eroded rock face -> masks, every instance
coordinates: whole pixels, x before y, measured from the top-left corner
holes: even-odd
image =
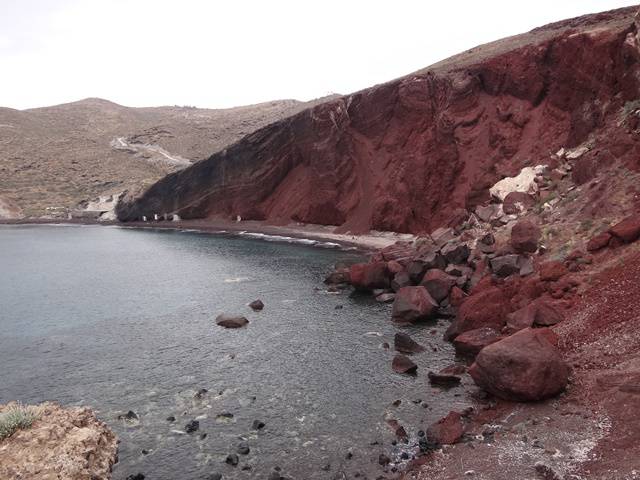
[[[455,57],[414,74],[321,104],[258,130],[222,151],[179,172],[167,176],[138,196],[128,195],[118,206],[118,219],[128,221],[159,213],[176,213],[183,219],[216,217],[261,220],[278,223],[293,221],[341,226],[340,230],[356,232],[372,229],[419,233],[447,224],[463,210],[472,211],[489,198],[489,188],[501,180],[501,175],[518,176],[524,159],[548,159],[548,152],[580,145],[592,133],[615,117],[626,102],[640,97],[639,55],[631,53],[625,42],[633,27],[635,9],[629,8],[598,16],[588,16],[538,29],[514,39],[507,39]],[[492,191],[501,201],[511,192],[535,190],[534,171],[528,171],[520,186]]]
[[[117,440],[115,434],[109,430],[103,422],[99,421],[90,409],[80,407],[64,408],[52,403],[41,404],[42,415],[30,428],[17,431],[6,439],[0,441],[0,479],[63,479],[68,480],[109,479],[111,470],[117,458]],[[1,413],[7,406],[0,406]]]
[[[481,350],[468,372],[477,385],[499,398],[514,401],[538,401],[558,395],[567,385],[569,370],[552,341],[555,334],[547,329],[532,329],[528,328],[490,345]]]

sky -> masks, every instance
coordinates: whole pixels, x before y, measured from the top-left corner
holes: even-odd
[[[251,0],[0,0],[0,106],[22,109],[63,103],[96,96],[129,106],[185,105],[212,108],[223,108],[286,98],[308,100],[332,93],[348,93],[402,76],[482,43],[526,31],[549,22],[635,4],[639,1],[610,0],[466,1],[362,0],[323,1]]]

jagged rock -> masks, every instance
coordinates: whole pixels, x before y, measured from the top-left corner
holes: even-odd
[[[520,255],[514,254],[508,254],[506,255],[499,256],[490,260],[491,271],[492,270],[494,274],[500,277],[506,277],[516,273],[520,273],[521,264]]]
[[[536,252],[541,235],[541,231],[539,227],[531,221],[525,220],[520,220],[512,227],[511,234],[511,244],[515,251],[521,253],[532,253]]]
[[[29,428],[16,430],[10,437],[0,441],[0,479],[63,479],[76,480],[93,478],[110,479],[112,468],[117,458],[117,439],[114,433],[87,408],[81,407],[64,408],[56,404],[47,402],[35,407],[40,413],[40,417]],[[0,414],[11,408],[16,408],[16,404],[0,405]]]
[[[396,273],[391,282],[391,288],[396,292],[402,288],[411,285],[411,280],[409,274],[405,270],[400,272]]]
[[[457,286],[453,286],[450,292],[449,298],[449,302],[451,306],[456,307],[460,306],[463,302],[467,296],[467,295],[462,289]]]
[[[394,349],[399,352],[406,354],[419,353],[425,350],[423,346],[413,340],[409,335],[402,333],[396,333],[394,337]]]
[[[479,353],[469,371],[470,375],[478,386],[500,398],[513,401],[538,401],[554,396],[564,389],[568,380],[568,368],[551,340],[556,335],[548,329],[525,329],[486,347]]]
[[[392,317],[395,322],[402,323],[411,323],[432,318],[438,306],[437,302],[431,297],[425,287],[421,286],[410,287],[401,288],[397,293],[393,304]]]
[[[640,215],[634,215],[626,218],[609,229],[610,234],[626,243],[630,243],[636,241],[640,236]]]
[[[417,370],[417,366],[411,359],[406,356],[401,354],[397,354],[393,359],[392,363],[392,367],[395,372],[403,374],[414,374]]]
[[[425,274],[420,284],[425,287],[429,294],[438,304],[448,297],[450,290],[456,284],[456,279],[450,275],[439,269],[430,269]]]
[[[427,269],[426,263],[420,259],[414,259],[407,267],[407,274],[409,277],[411,283],[416,284],[420,283]],[[435,255],[434,253],[429,255]]]
[[[490,188],[490,192],[491,196],[502,201],[503,201],[509,193],[516,192],[521,192],[529,194],[535,194],[538,190],[538,186],[535,180],[536,176],[545,169],[542,165],[535,167],[524,167],[516,177],[507,177],[497,182],[494,186]]]
[[[457,353],[464,356],[474,357],[485,347],[500,340],[502,337],[500,333],[493,328],[485,327],[480,328],[464,332],[453,339],[453,344]]]
[[[442,418],[435,423],[429,426],[426,433],[428,441],[434,445],[442,445],[455,444],[461,439],[464,432],[464,427],[461,414],[459,412],[451,411],[448,415]]]
[[[600,250],[607,247],[612,237],[611,233],[603,232],[591,238],[588,243],[586,247],[587,251],[592,252]]]
[[[260,311],[263,310],[264,306],[264,304],[261,300],[257,299],[259,300],[255,300],[250,303],[249,302],[249,306],[252,310],[256,311]]]
[[[220,314],[216,319],[216,324],[225,328],[234,329],[243,327],[250,322],[244,317],[240,316],[229,316],[224,314]]]
[[[452,340],[462,333],[484,327],[490,327],[500,332],[506,321],[506,316],[511,310],[509,299],[505,295],[502,290],[496,287],[490,287],[485,290],[480,291],[468,297],[459,309],[457,315],[445,333],[445,339]]]
[[[386,289],[390,287],[390,273],[388,270],[386,262],[380,260],[379,262],[354,264],[350,267],[349,274],[351,284],[358,290],[368,291],[379,288]]]
[[[535,205],[535,200],[532,195],[522,192],[510,192],[505,198],[502,205],[504,213],[508,215],[519,215]]]
[[[455,237],[455,231],[451,228],[441,227],[432,232],[430,236],[437,247],[441,247],[446,243],[454,239]]]
[[[470,254],[470,249],[465,243],[449,242],[441,248],[440,252],[445,259],[446,259],[448,263],[459,264],[465,263]]]
[[[534,273],[534,269],[533,260],[529,257],[525,256],[521,256],[519,260],[519,264],[520,268],[519,271],[519,275],[522,277],[530,275]]]

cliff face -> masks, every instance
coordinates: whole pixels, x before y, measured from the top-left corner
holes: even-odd
[[[615,123],[627,103],[640,98],[640,55],[633,9],[628,8],[565,21],[473,49],[415,74],[316,106],[268,126],[188,168],[165,177],[136,198],[129,196],[118,207],[118,218],[124,222],[159,213],[178,213],[181,218],[240,217],[278,223],[299,222],[338,225],[342,231],[360,232],[371,229],[418,233],[458,221],[466,210],[488,199],[488,187],[504,176],[514,175],[524,166],[545,163],[557,149],[579,145],[596,132]],[[610,149],[609,154],[633,167],[639,152],[637,140],[630,133]]]

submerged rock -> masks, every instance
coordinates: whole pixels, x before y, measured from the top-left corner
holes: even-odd
[[[224,314],[220,314],[216,319],[216,324],[225,328],[234,329],[243,327],[250,322],[244,317],[240,316],[229,316]]]
[[[192,420],[186,424],[184,429],[186,433],[192,433],[198,430],[199,428],[199,421],[196,420]]]

